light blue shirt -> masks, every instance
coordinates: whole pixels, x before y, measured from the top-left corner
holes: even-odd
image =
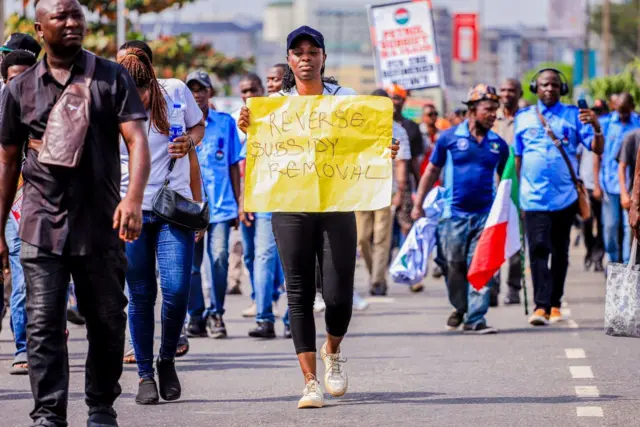
[[[254,213],[254,217],[257,218],[262,218],[269,219],[273,216],[272,215],[271,213],[266,213],[263,212],[259,213]],[[247,144],[243,143],[241,150],[240,155],[241,160],[245,160],[247,155]],[[245,140],[246,140],[246,136],[247,135],[241,134],[244,135]],[[246,180],[246,175],[245,178]]]
[[[531,106],[516,116],[514,127],[514,154],[522,159],[520,190],[520,200],[521,208],[526,211],[558,211],[566,208],[575,203],[578,197],[568,168],[559,150],[548,135],[538,117],[535,106]],[[592,126],[582,124],[578,118],[578,107],[558,103],[551,107],[547,107],[538,100],[537,106],[558,139],[560,139],[575,171],[577,171],[577,148],[580,143],[590,150],[594,135]]]
[[[602,131],[605,137],[605,143],[599,176],[602,189],[608,193],[619,195],[620,191],[617,156],[620,151],[624,137],[627,133],[640,127],[640,118],[636,113],[632,113],[627,123],[622,122],[618,113],[614,112],[610,114],[609,119],[601,123]]]
[[[230,166],[237,164],[241,159],[240,154],[242,147],[238,137],[235,120],[228,114],[214,111],[210,109],[205,122],[205,132],[202,143],[196,148],[201,167],[204,187],[210,204],[210,223],[218,223],[231,220],[238,217],[238,206],[235,196],[230,176]]]

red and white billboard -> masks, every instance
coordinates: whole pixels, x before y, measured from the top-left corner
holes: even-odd
[[[460,13],[453,16],[453,59],[460,62],[470,63],[478,61],[479,39],[478,14],[474,13]]]

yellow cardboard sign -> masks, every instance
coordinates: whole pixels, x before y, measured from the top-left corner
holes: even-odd
[[[376,96],[294,96],[288,97],[250,98],[247,105],[251,113],[251,125],[248,130],[244,207],[246,212],[327,212],[376,210],[390,205],[392,185],[392,162],[389,149],[392,139],[393,104],[389,98]]]

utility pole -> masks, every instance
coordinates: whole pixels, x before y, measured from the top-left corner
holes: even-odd
[[[584,39],[583,67],[583,86],[589,80],[590,76],[590,19],[590,0],[586,0],[586,12],[586,25]]]
[[[125,19],[126,9],[125,0],[117,0],[117,43],[118,47],[122,46],[126,40],[126,23]]]
[[[602,23],[603,57],[604,73],[607,77],[610,73],[611,69],[611,62],[610,53],[611,41],[610,18],[610,11],[611,5],[610,0],[604,0],[603,4]]]
[[[637,50],[636,55],[640,57],[640,1],[637,1],[638,5],[637,18]]]
[[[4,0],[0,0],[0,38],[4,43],[4,32],[5,12],[5,4]]]

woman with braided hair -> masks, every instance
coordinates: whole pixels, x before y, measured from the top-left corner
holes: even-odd
[[[118,53],[117,61],[131,74],[149,117],[147,128],[151,155],[151,172],[142,203],[143,217],[143,228],[139,239],[131,243],[127,243],[126,252],[129,265],[126,276],[129,289],[129,325],[140,380],[136,404],[157,404],[160,396],[167,401],[177,400],[181,394],[181,387],[175,368],[175,356],[187,309],[194,244],[194,232],[159,218],[153,211],[151,202],[167,178],[170,188],[185,197],[198,201],[202,200],[200,175],[194,148],[202,139],[204,134],[204,123],[202,113],[189,89],[182,81],[174,79],[158,80],[155,75],[148,46],[140,41],[137,45],[125,44]],[[153,365],[154,307],[157,295],[156,258],[158,263],[162,296],[162,340],[156,366],[159,381],[156,385]],[[184,123],[185,135],[170,140],[169,119],[174,104],[181,104],[184,108]],[[128,158],[126,150],[121,148],[122,174],[122,192],[126,192],[128,184]],[[170,163],[175,160],[175,164],[170,173]]]

